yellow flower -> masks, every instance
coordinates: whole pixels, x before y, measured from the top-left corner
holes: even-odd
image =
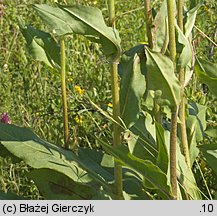
[[[112,103],[108,103],[107,106],[112,108],[113,106],[113,104]]]
[[[73,78],[71,76],[69,79],[68,77],[68,82],[72,82],[73,80]]]
[[[82,124],[83,123],[83,119],[82,116],[76,115],[74,118],[75,122],[78,124]]]
[[[85,91],[85,90],[80,87],[81,86],[75,85],[74,88],[77,93],[82,96],[83,96],[83,95]]]

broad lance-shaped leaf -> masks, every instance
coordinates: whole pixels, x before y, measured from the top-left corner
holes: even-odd
[[[124,54],[121,59],[119,67],[119,74],[121,75],[120,94],[121,113],[121,117],[123,120],[127,128],[129,128],[138,120],[140,111],[141,111],[140,102],[144,94],[146,89],[145,72],[144,47],[142,44],[131,49]]]
[[[40,5],[37,4],[33,6],[39,14],[44,21],[49,25],[50,25],[54,33],[60,36],[74,33],[86,36],[90,40],[101,44],[105,55],[116,55],[120,54],[120,39],[118,33],[115,29],[108,27],[105,23],[101,11],[97,8],[86,6],[79,5],[69,6],[58,5],[58,7],[54,7],[44,4]]]
[[[111,185],[114,181],[114,160],[112,156],[108,155],[101,151],[85,148],[79,148],[77,156],[71,151],[70,151],[42,140],[29,129],[18,127],[13,125],[0,124],[0,147],[4,147],[8,149],[9,152],[24,160],[27,164],[36,169],[30,175],[34,180],[44,196],[49,199],[74,199],[105,199],[114,196],[111,190]],[[147,194],[142,190],[143,184],[139,175],[131,170],[123,167],[123,185],[125,193],[127,199],[149,199]],[[55,196],[51,197],[54,192],[56,192]]]
[[[43,62],[49,66],[53,68],[56,67],[60,67],[60,48],[59,46],[49,33],[44,32],[36,29],[30,25],[26,25],[28,26],[20,27],[22,33],[25,38],[27,43],[27,47],[29,52],[32,56],[35,59]]]
[[[143,160],[136,157],[131,154],[128,149],[125,145],[112,146],[108,144],[101,140],[99,140],[104,149],[116,158],[119,162],[125,166],[130,168],[135,171],[141,174],[145,179],[147,181],[154,186],[164,194],[167,198],[167,199],[171,199],[171,189],[167,182],[167,178],[166,176],[158,166],[154,165],[151,161],[147,160]]]
[[[198,58],[196,58],[195,70],[196,74],[200,81],[202,83],[206,84],[209,88],[209,89],[216,98],[217,96],[217,87],[216,89],[217,83],[217,64],[212,63],[208,61]]]
[[[180,85],[179,81],[175,75],[174,70],[173,63],[168,57],[163,55],[164,54],[154,52],[152,51],[147,47],[145,47],[145,51],[147,59],[146,65],[147,69],[147,86],[148,90],[157,91],[159,96],[160,96],[160,99],[158,103],[161,105],[167,105],[171,107],[175,107],[179,105],[180,101]]]
[[[36,169],[46,168],[54,170],[63,174],[67,176],[76,182],[80,182],[87,183],[93,181],[97,182],[109,191],[110,187],[108,183],[113,181],[113,176],[97,164],[95,162],[95,167],[92,163],[91,167],[86,163],[80,160],[78,156],[71,151],[65,149],[53,144],[47,142],[41,139],[36,135],[28,129],[19,127],[12,125],[0,124],[0,145],[2,145],[12,154],[26,162],[30,166]]]

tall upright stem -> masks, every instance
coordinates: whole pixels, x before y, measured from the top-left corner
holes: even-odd
[[[145,8],[146,24],[146,28],[148,40],[149,46],[152,50],[153,47],[152,33],[151,28],[152,30],[152,14],[150,0],[145,0]]]
[[[110,64],[111,74],[111,85],[112,91],[113,111],[113,119],[118,123],[120,123],[120,108],[119,91],[118,70],[118,64],[119,58],[118,60],[116,56],[111,62]],[[123,193],[122,172],[122,167],[119,163],[115,162],[114,173],[115,179],[114,192],[116,196],[116,199],[120,200],[123,199]],[[108,0],[109,21],[109,25],[114,28],[115,26],[115,1],[113,0]],[[121,133],[120,126],[114,122],[113,127],[113,145],[120,145],[121,141],[120,137]]]
[[[174,63],[175,65],[176,55],[176,49],[175,32],[175,23],[174,6],[174,1],[172,0],[167,0],[168,19],[169,29],[169,45],[170,57],[171,59]]]
[[[177,133],[177,123],[178,111],[178,107],[174,107],[172,110],[171,121],[170,141],[170,178],[173,195],[173,199],[177,199],[177,186],[176,167],[176,153]],[[175,74],[176,62],[176,50],[175,31],[175,25],[174,4],[174,0],[167,0],[168,19],[169,31],[169,43],[170,57],[174,64],[174,72]]]
[[[179,115],[181,123],[180,125],[180,129],[182,148],[185,159],[186,162],[189,168],[191,167],[190,160],[189,150],[188,143],[186,127],[185,114],[185,101],[184,92],[185,76],[185,72],[184,68],[180,68],[179,73],[179,78],[181,85],[181,101],[179,109]],[[182,32],[183,30],[183,2],[182,0],[178,0],[178,25],[181,30]]]
[[[65,148],[69,149],[69,138],[68,121],[68,116],[67,105],[66,88],[66,75],[65,54],[65,44],[63,36],[60,40],[61,58],[61,85],[62,97],[63,111],[63,115],[64,133],[64,144]]]

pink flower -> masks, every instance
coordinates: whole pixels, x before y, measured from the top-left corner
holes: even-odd
[[[2,113],[0,116],[0,122],[7,124],[10,124],[11,120],[9,115],[7,114],[9,113]]]

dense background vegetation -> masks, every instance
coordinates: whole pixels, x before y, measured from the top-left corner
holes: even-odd
[[[55,1],[43,0],[18,1],[4,0],[4,16],[0,20],[0,114],[6,112],[10,115],[11,121],[15,125],[30,127],[42,138],[56,144],[63,144],[62,124],[60,124],[62,117],[60,93],[61,89],[59,80],[54,72],[44,64],[34,60],[30,57],[25,48],[25,42],[19,28],[19,22],[27,24],[34,23],[34,26],[46,30],[46,27],[42,25],[40,20],[30,6],[31,3],[46,3],[53,4]],[[70,133],[70,137],[72,145],[88,146],[91,148],[95,148],[99,147],[98,141],[93,138],[92,134],[104,140],[111,140],[111,123],[90,105],[83,95],[84,91],[92,101],[100,106],[103,110],[111,111],[111,97],[109,77],[109,65],[103,55],[99,46],[90,42],[79,36],[74,36],[67,40],[67,75],[68,83],[67,90],[69,111]],[[139,0],[132,1],[116,1],[117,21],[116,27],[119,31],[122,42],[123,51],[142,42],[147,42],[143,1]],[[27,198],[36,199],[41,198],[36,186],[25,177],[29,169],[24,163],[14,164],[8,159],[0,159],[0,190],[14,192]],[[191,88],[186,92],[188,99],[208,106],[207,112],[208,126],[209,128],[217,127],[217,101],[210,100],[211,95],[206,92],[206,87],[198,84],[196,79],[191,80]],[[199,10],[196,26],[204,32],[213,40],[216,41],[217,21],[217,4],[215,0],[207,0],[203,6]],[[194,33],[196,52],[198,56],[216,63],[216,48],[202,33],[195,29]],[[217,177],[213,170],[208,166],[202,156],[197,159],[203,173],[213,197],[215,196],[217,189]],[[81,4],[96,6],[102,10],[106,21],[108,21],[108,17],[106,1],[94,1],[80,0]],[[196,163],[193,170],[199,186],[207,196],[207,188]],[[216,143],[216,138],[205,137],[203,143]],[[152,6],[157,9],[161,1],[152,1]],[[67,3],[76,3],[72,0]]]

